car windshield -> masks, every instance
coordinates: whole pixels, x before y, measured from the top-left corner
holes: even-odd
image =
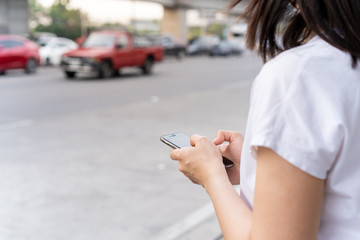
[[[18,47],[23,45],[23,43],[19,41],[7,39],[5,40],[0,40],[0,46],[4,49],[15,47]]]
[[[107,47],[109,48],[114,46],[115,38],[115,37],[111,35],[99,34],[91,34],[84,43],[83,46],[84,47],[90,48],[95,47]]]
[[[53,39],[52,39],[48,41],[41,44],[41,47],[52,47],[57,44],[58,40],[55,38]]]
[[[4,48],[5,48],[9,45],[9,41],[7,40],[0,40],[0,46]]]

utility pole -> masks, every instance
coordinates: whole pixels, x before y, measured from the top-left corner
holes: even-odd
[[[80,12],[80,19],[81,23],[80,21],[81,27],[81,36],[86,36],[88,34],[87,29],[88,31],[88,27],[87,16],[82,12]]]

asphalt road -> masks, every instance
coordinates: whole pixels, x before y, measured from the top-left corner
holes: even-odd
[[[199,187],[192,184],[178,172],[176,163],[169,159],[170,149],[159,141],[159,135],[181,131],[189,134],[198,133],[212,138],[218,129],[231,129],[241,131],[245,129],[251,83],[262,65],[259,58],[250,54],[239,57],[219,58],[188,58],[182,61],[169,59],[156,66],[152,76],[142,76],[137,69],[126,69],[120,77],[102,80],[85,75],[73,80],[66,80],[58,68],[40,68],[37,74],[28,76],[19,71],[11,71],[0,79],[0,240],[71,240],[154,239],[209,203],[208,195]],[[215,234],[209,229],[205,229],[196,239],[210,239],[206,234]],[[194,239],[179,232],[177,239]]]

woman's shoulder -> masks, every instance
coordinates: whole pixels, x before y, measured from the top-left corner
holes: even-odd
[[[338,49],[332,46],[321,38],[316,36],[309,41],[305,44],[285,51],[281,53],[277,56],[268,62],[264,65],[264,69],[271,68],[280,70],[285,72],[288,71],[292,71],[311,70],[315,68],[324,67],[331,65],[338,66],[342,65],[351,68],[351,59],[350,55],[345,53]]]
[[[321,112],[325,107],[334,112],[343,112],[344,106],[352,106],[354,112],[359,112],[358,106],[353,104],[354,99],[360,99],[360,62],[356,68],[353,68],[350,54],[341,51],[319,38],[314,38],[306,44],[289,50],[282,53],[273,59],[266,63],[253,84],[251,95],[251,102],[266,100],[275,106],[284,106],[290,104],[293,106],[299,105],[305,105]]]
[[[344,52],[332,46],[325,41],[318,37],[315,37],[307,43],[283,52],[266,63],[258,76],[256,81],[263,85],[281,85],[285,88],[292,86],[297,83],[302,84],[309,84],[309,86],[313,86],[319,84],[333,83],[332,85],[338,85],[343,83],[344,79],[347,81],[353,81],[357,86],[360,75],[360,63],[356,69],[352,68],[352,60],[350,54]]]

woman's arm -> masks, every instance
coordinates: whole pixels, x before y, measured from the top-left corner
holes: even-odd
[[[223,233],[224,239],[229,240],[233,239],[240,240],[250,240],[251,233],[252,213],[242,200],[231,184],[228,178],[224,177],[225,178],[214,178],[210,181],[204,186],[212,200],[217,217],[221,228]]]
[[[206,138],[196,135],[191,138],[192,147],[172,151],[171,158],[179,161],[179,170],[188,177],[195,180],[205,188],[212,200],[224,236],[226,240],[294,240],[307,240],[316,239],[319,227],[324,191],[324,181],[311,176],[289,163],[270,149],[259,147],[258,152],[256,181],[253,213],[249,210],[232,186],[222,163],[221,155],[215,145]]]
[[[281,240],[285,239],[300,240],[308,240],[317,239],[321,216],[324,195],[325,181],[314,177],[294,166],[285,160],[273,151],[271,149],[260,147],[258,153],[254,206],[253,208],[252,239],[274,239]]]
[[[258,151],[257,170],[254,205],[252,214],[247,208],[243,202],[234,192],[231,186],[224,178],[216,177],[209,181],[205,186],[213,202],[224,236],[226,240],[250,240],[248,239],[257,240],[308,240],[317,239],[317,235],[320,222],[324,191],[324,181],[311,176],[292,165],[278,155],[270,149],[260,147]]]

